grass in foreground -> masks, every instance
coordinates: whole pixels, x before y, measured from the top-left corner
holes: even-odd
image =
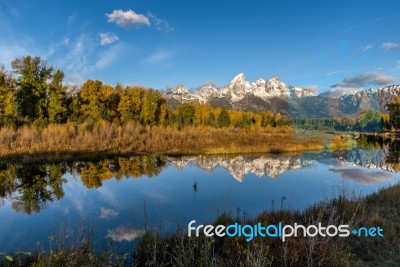
[[[290,238],[284,244],[280,239],[256,237],[250,243],[246,242],[244,237],[202,237],[196,238],[188,238],[185,230],[171,237],[164,237],[156,232],[147,232],[142,238],[134,254],[139,265],[156,266],[400,266],[400,241],[400,184],[361,199],[348,199],[341,196],[330,201],[324,202],[309,208],[303,212],[289,211],[282,210],[262,213],[256,218],[236,218],[227,213],[222,215],[213,223],[226,225],[236,222],[253,225],[259,222],[265,225],[270,223],[299,224],[308,225],[321,223],[325,225],[350,224],[350,229],[362,227],[374,227],[379,226],[384,229],[384,237],[358,237],[351,235],[347,238],[333,237],[304,237]]]
[[[296,211],[280,210],[265,212],[253,219],[227,213],[221,215],[214,221],[214,225],[222,224],[226,225],[236,222],[243,224],[254,224],[260,222],[265,224],[282,222],[286,224],[296,223],[307,225],[321,223],[325,225],[334,224],[348,224],[352,227],[366,227],[379,226],[384,229],[384,237],[358,237],[351,235],[347,238],[333,237],[305,237],[289,238],[284,244],[280,239],[257,237],[247,244],[244,237],[207,237],[203,236],[188,238],[186,230],[182,229],[172,236],[166,236],[155,230],[146,232],[141,236],[138,244],[134,249],[131,255],[116,255],[110,247],[100,253],[96,253],[90,241],[93,235],[92,231],[85,231],[83,235],[78,235],[77,241],[66,247],[66,237],[62,235],[53,250],[47,252],[39,250],[31,253],[16,253],[9,255],[8,259],[0,254],[0,264],[4,266],[157,266],[400,266],[400,241],[400,184],[382,190],[367,197],[359,199],[349,199],[342,196],[313,206],[302,212]]]

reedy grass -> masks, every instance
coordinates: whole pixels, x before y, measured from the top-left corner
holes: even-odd
[[[287,126],[275,128],[271,127],[246,129],[202,127],[187,127],[180,130],[171,127],[153,126],[143,126],[133,123],[129,123],[125,125],[118,125],[101,121],[90,125],[86,124],[77,125],[70,122],[63,124],[51,124],[42,129],[26,126],[21,127],[16,130],[9,128],[0,128],[0,160],[9,160],[28,161],[54,158],[58,160],[73,158],[87,159],[105,156],[126,155],[131,155],[135,153],[152,153],[176,155],[191,154],[217,154],[240,153],[276,153],[341,148],[349,146],[349,136],[340,137],[336,135],[326,134],[332,141],[329,145],[324,145],[319,138],[309,138],[304,141],[297,142],[292,138],[291,129]]]

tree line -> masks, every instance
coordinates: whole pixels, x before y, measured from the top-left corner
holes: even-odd
[[[242,128],[251,127],[280,126],[283,122],[279,113],[263,112],[257,113],[228,110],[221,108],[216,108],[206,105],[185,104],[170,110],[161,92],[153,89],[144,88],[137,86],[123,86],[119,84],[112,86],[97,80],[88,80],[78,89],[68,90],[63,82],[64,74],[61,70],[56,69],[45,61],[38,57],[25,56],[11,61],[12,71],[7,71],[4,66],[0,67],[0,127],[19,127],[23,125],[32,125],[38,127],[44,127],[50,124],[61,124],[70,121],[80,124],[85,123],[89,125],[101,121],[123,124],[132,121],[145,125],[169,125],[181,128],[188,126],[237,127]]]
[[[169,108],[161,92],[156,90],[137,86],[108,85],[98,80],[88,80],[79,88],[68,90],[64,84],[64,72],[53,67],[39,57],[26,56],[11,61],[11,71],[7,71],[4,66],[0,66],[0,127],[11,127],[15,128],[25,125],[31,125],[42,128],[50,124],[62,124],[70,121],[79,124],[87,124],[89,129],[97,122],[105,121],[121,125],[131,121],[144,125],[153,125],[172,126],[181,129],[187,126],[200,126],[245,128],[274,127],[291,124],[301,128],[325,130],[340,130],[374,132],[383,130],[395,130],[400,129],[400,96],[387,105],[390,114],[382,114],[372,110],[365,112],[354,118],[294,118],[290,122],[283,120],[280,113],[274,114],[268,111],[255,113],[251,112],[237,111],[197,104],[183,104],[173,109]]]
[[[355,117],[325,118],[296,118],[291,120],[293,126],[304,129],[320,130],[325,131],[335,130],[336,131],[347,131],[370,132],[380,132],[384,130],[390,129],[391,125],[388,114],[383,114],[378,111],[373,110],[369,110],[359,114],[359,115]]]

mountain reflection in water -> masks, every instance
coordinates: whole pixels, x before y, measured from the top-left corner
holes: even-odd
[[[107,159],[95,162],[81,162],[42,164],[9,164],[0,168],[0,198],[2,202],[9,201],[13,209],[28,214],[39,212],[49,204],[64,197],[63,185],[68,181],[63,176],[68,173],[75,177],[79,177],[83,185],[88,189],[101,187],[104,181],[115,179],[119,181],[123,179],[150,178],[159,175],[163,168],[170,166],[180,170],[190,165],[198,167],[207,172],[213,171],[219,168],[225,169],[235,179],[241,183],[249,173],[259,177],[265,176],[276,179],[287,172],[301,169],[326,160],[333,160],[328,170],[341,175],[346,180],[352,180],[361,184],[373,184],[390,180],[394,177],[393,173],[399,171],[399,151],[400,147],[398,141],[372,140],[365,140],[361,138],[359,142],[361,146],[348,150],[331,152],[327,151],[296,154],[284,154],[221,156],[187,156],[175,157],[144,155],[132,156],[128,158]],[[112,216],[112,211],[102,210],[103,216]],[[195,180],[193,188],[197,191],[198,185]],[[353,168],[358,166],[364,168]]]
[[[301,210],[309,207],[313,204],[344,193],[350,196],[364,196],[398,181],[399,162],[398,143],[391,141],[374,141],[360,138],[358,147],[347,150],[310,152],[294,154],[266,154],[252,155],[186,156],[177,157],[154,155],[140,155],[93,161],[85,161],[32,164],[0,164],[0,217],[5,219],[0,221],[0,241],[2,252],[19,251],[29,251],[39,243],[48,249],[49,237],[63,225],[70,230],[86,221],[95,222],[100,247],[106,247],[110,240],[119,244],[124,253],[132,249],[131,245],[142,234],[144,229],[156,228],[165,233],[172,233],[194,219],[199,223],[209,223],[224,211],[236,216],[256,216],[264,211],[286,208]]]

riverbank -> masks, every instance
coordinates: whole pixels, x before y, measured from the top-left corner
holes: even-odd
[[[121,126],[105,122],[101,122],[93,125],[76,125],[72,123],[57,125],[50,125],[42,129],[25,126],[17,129],[5,128],[0,128],[0,161],[37,161],[48,160],[53,158],[57,160],[101,158],[105,156],[128,155],[140,153],[154,153],[170,155],[203,154],[269,153],[293,152],[328,149],[345,148],[352,145],[351,135],[342,135],[322,133],[308,137],[303,134],[301,142],[293,138],[291,128],[287,126],[283,127],[270,127],[246,129],[203,127],[187,127],[179,130],[175,128],[158,126],[150,127],[131,123]],[[331,143],[326,143],[321,139],[328,139]]]
[[[296,223],[304,225],[339,225],[344,224],[349,225],[350,230],[354,229],[376,227],[382,228],[384,237],[374,236],[358,236],[351,234],[347,237],[305,237],[301,236],[288,238],[285,242],[278,238],[255,237],[252,241],[246,242],[246,237],[207,237],[203,235],[189,238],[186,229],[178,230],[176,234],[166,236],[156,229],[142,232],[139,236],[137,245],[132,247],[132,253],[121,255],[116,252],[111,244],[100,251],[96,251],[94,243],[96,235],[95,227],[85,224],[66,236],[62,230],[56,230],[58,234],[49,238],[53,245],[51,251],[44,251],[39,247],[29,252],[18,252],[5,255],[0,253],[0,266],[7,266],[398,266],[400,262],[400,201],[400,185],[395,185],[363,198],[347,197],[339,192],[335,198],[313,205],[304,211],[282,210],[278,209],[265,212],[253,218],[244,213],[223,213],[211,224],[216,225],[229,225],[234,223],[255,225],[260,222],[264,225],[281,223],[292,225]]]

